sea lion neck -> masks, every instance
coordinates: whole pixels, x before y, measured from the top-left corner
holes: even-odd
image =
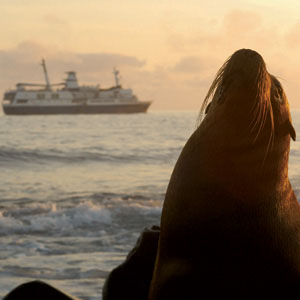
[[[194,137],[190,140],[194,146],[191,145],[199,158],[199,164],[201,164],[201,173],[207,173],[211,181],[220,179],[221,184],[232,186],[236,185],[235,192],[239,193],[246,189],[250,199],[253,195],[258,193],[262,194],[266,189],[267,185],[273,190],[282,189],[285,185],[281,184],[288,181],[288,162],[290,138],[288,134],[283,135],[282,133],[276,134],[272,140],[270,139],[272,131],[271,122],[268,117],[261,131],[258,135],[256,131],[252,132],[249,123],[251,116],[247,110],[241,111],[240,105],[230,109],[226,109],[227,102],[222,110],[220,107],[212,108],[196,131]],[[263,187],[257,184],[258,180],[265,182]],[[208,163],[200,161],[202,157],[206,157]],[[212,169],[211,161],[215,161]]]

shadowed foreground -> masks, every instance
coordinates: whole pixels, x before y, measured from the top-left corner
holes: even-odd
[[[102,299],[105,300],[146,300],[148,295],[150,283],[151,281],[157,249],[159,236],[159,226],[154,226],[150,229],[145,229],[141,234],[135,246],[128,255],[125,261],[111,272],[108,277],[103,288]],[[63,292],[41,281],[30,281],[19,286],[9,293],[3,300],[56,300],[79,300],[79,299]]]
[[[78,298],[69,295],[51,286],[46,283],[39,281],[34,281],[26,283],[25,283],[19,286],[12,291],[6,296],[2,299],[5,300],[14,300],[21,299],[36,300],[40,299],[47,300],[78,300]]]

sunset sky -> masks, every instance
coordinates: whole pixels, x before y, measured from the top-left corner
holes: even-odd
[[[0,5],[1,16],[0,23],[0,92],[13,87],[18,82],[40,82],[44,80],[42,70],[39,64],[41,59],[45,57],[51,82],[61,82],[65,77],[64,71],[75,70],[81,84],[99,84],[103,87],[108,87],[113,84],[112,68],[117,67],[121,73],[121,82],[124,87],[131,87],[141,100],[154,100],[151,110],[198,110],[215,74],[224,61],[236,50],[242,48],[250,48],[258,51],[264,57],[269,71],[280,78],[286,91],[292,108],[300,108],[300,0],[154,0],[46,0],[1,0]]]

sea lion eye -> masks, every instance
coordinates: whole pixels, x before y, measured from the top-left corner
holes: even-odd
[[[274,100],[280,103],[281,104],[285,103],[284,102],[283,97],[283,90],[281,85],[279,81],[278,80],[274,80],[275,87],[274,92]]]

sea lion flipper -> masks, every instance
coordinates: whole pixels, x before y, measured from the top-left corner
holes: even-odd
[[[147,299],[148,294],[155,262],[158,245],[160,230],[159,226],[152,226],[150,229],[146,228],[140,235],[134,248],[131,250],[126,259],[121,265],[112,270],[105,282],[102,292],[102,300],[109,300],[124,299],[136,300]]]

